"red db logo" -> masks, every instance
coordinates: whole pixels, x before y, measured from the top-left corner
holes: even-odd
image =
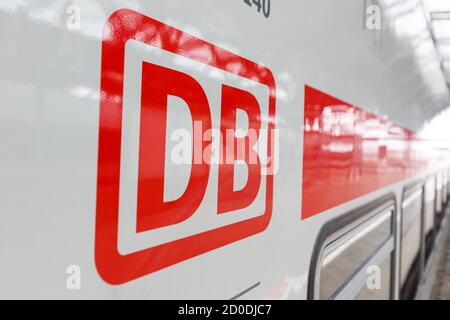
[[[263,231],[269,224],[272,208],[275,95],[275,83],[271,72],[266,68],[214,45],[131,10],[123,9],[115,12],[110,16],[104,28],[102,46],[101,81],[95,251],[97,269],[103,279],[112,284],[121,284]]]

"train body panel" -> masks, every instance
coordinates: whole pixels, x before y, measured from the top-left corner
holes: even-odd
[[[419,269],[425,269],[427,239],[417,238],[418,246],[402,247],[402,222],[411,208],[403,205],[411,186],[442,173],[438,198],[447,199],[450,159],[445,139],[450,138],[442,124],[448,115],[449,93],[427,24],[421,1],[380,1],[376,7],[366,1],[261,1],[262,7],[244,0],[175,0],[140,2],[124,1],[45,1],[41,2],[0,0],[0,88],[3,104],[0,110],[0,139],[3,151],[0,160],[0,298],[48,298],[227,299],[238,296],[247,299],[298,299],[330,297],[312,291],[313,258],[321,249],[317,264],[328,257],[318,241],[326,226],[390,194],[392,223],[386,243],[391,243],[390,298],[401,298],[409,275],[401,276],[402,250],[410,249]],[[195,154],[195,119],[203,126],[200,130],[242,127],[248,136],[249,129],[257,126],[258,163],[244,166],[210,163],[201,157],[211,151],[226,156],[228,148],[218,142],[216,151],[207,150],[207,141],[200,143],[200,163],[169,164],[170,149],[187,133]],[[440,224],[446,221],[445,214],[435,214],[435,183],[429,192],[423,186],[424,204],[431,203],[432,219],[418,225],[437,239]],[[344,230],[345,226],[323,236],[327,247]],[[379,8],[380,29],[366,24]],[[351,223],[364,223],[366,216],[356,214]],[[370,209],[370,219],[388,214]],[[81,288],[69,288],[78,273]],[[431,283],[421,270],[419,283]],[[236,109],[248,103],[247,108],[243,117]],[[409,293],[424,298],[429,294],[424,291]],[[354,297],[350,291],[343,290],[340,297]],[[320,94],[308,104],[310,96]],[[188,161],[196,157],[188,152]]]

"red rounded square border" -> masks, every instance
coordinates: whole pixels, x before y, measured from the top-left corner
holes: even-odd
[[[122,255],[118,252],[119,190],[122,119],[122,102],[124,75],[125,44],[130,38],[216,68],[244,77],[268,86],[270,95],[269,104],[268,155],[270,160],[273,150],[272,131],[275,127],[276,88],[274,78],[270,70],[262,66],[200,39],[134,11],[127,9],[116,10],[108,19],[103,30],[101,67],[98,168],[95,239],[95,260],[97,269],[101,277],[110,284],[121,284],[143,276],[185,260],[264,231],[270,222],[272,211],[273,175],[266,175],[266,209],[263,215],[236,223],[207,231],[126,255]],[[212,59],[195,53],[195,48],[209,49]],[[236,63],[241,66],[236,69]]]

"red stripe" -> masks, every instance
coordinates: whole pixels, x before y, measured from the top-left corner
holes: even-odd
[[[420,158],[417,149],[417,141],[413,132],[354,106],[308,86],[305,86],[305,105],[302,196],[302,218],[304,219],[411,176],[426,165],[426,159]]]

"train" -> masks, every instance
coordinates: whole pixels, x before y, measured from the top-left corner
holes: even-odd
[[[439,266],[449,228],[450,169],[450,4],[433,0],[288,0],[248,0],[58,1],[0,0],[0,93],[3,102],[0,111],[0,220],[0,299],[98,299],[391,300],[433,299]]]

